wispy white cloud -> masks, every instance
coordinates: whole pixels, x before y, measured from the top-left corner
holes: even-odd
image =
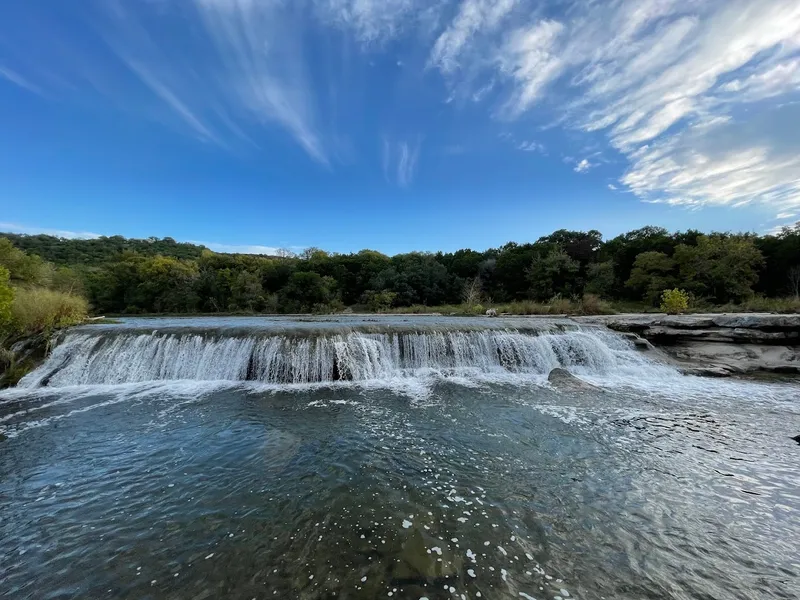
[[[386,136],[382,141],[382,162],[384,174],[387,181],[396,183],[399,187],[406,187],[412,183],[415,176],[422,143],[422,138],[418,136],[411,141],[407,140],[393,141]]]
[[[708,205],[739,206],[757,201],[778,207],[800,206],[800,138],[786,134],[785,126],[800,123],[800,111],[785,111],[779,117],[776,110],[800,96],[800,5],[794,0],[714,0],[682,2],[675,0],[610,0],[606,2],[567,2],[567,11],[543,11],[526,2],[530,16],[503,23],[501,32],[477,18],[467,22],[478,25],[458,28],[459,16],[452,22],[453,42],[446,35],[430,57],[445,74],[468,69],[465,61],[484,73],[483,82],[498,78],[510,85],[505,106],[497,115],[516,119],[543,106],[561,115],[556,122],[587,132],[605,134],[610,144],[628,158],[630,166],[620,182],[645,201],[697,207]],[[754,132],[752,115],[768,126],[769,134]],[[586,159],[574,165],[577,172],[586,172],[593,164]],[[756,102],[761,103],[748,115],[741,111]],[[493,66],[482,57],[495,56]],[[784,131],[774,125],[783,119]]]
[[[6,67],[0,66],[0,79],[3,79],[24,89],[37,94],[41,94],[42,92],[40,88],[29,81],[18,73]]]
[[[163,122],[198,138],[228,148],[245,145],[251,147],[257,133],[271,130],[274,124],[286,131],[317,163],[330,163],[318,103],[321,96],[316,94],[308,73],[303,41],[304,15],[291,3],[280,0],[189,0],[174,2],[164,0],[130,3],[116,0],[76,5],[71,29],[54,25],[52,42],[38,49],[37,62],[24,77],[4,65],[0,76],[32,91],[58,84],[52,95],[100,94],[125,111]],[[27,40],[17,40],[19,56]],[[19,64],[33,64],[22,57]]]
[[[800,88],[800,58],[795,58],[776,64],[772,67],[752,74],[742,79],[735,79],[721,86],[720,91],[737,95],[728,101],[757,101],[783,94],[788,90]]]
[[[516,84],[514,93],[504,112],[513,117],[518,116],[533,106],[540,98],[547,86],[560,75],[564,67],[563,59],[556,53],[556,44],[564,29],[561,23],[551,20],[542,20],[528,27],[518,29],[510,33],[509,41],[504,46],[498,58],[500,72],[510,76]]]
[[[537,152],[544,153],[545,149],[544,145],[538,142],[534,141],[522,141],[517,145],[517,149],[526,152]]]
[[[517,3],[517,0],[463,0],[453,21],[436,40],[430,55],[429,64],[438,68],[448,74],[459,68],[459,58],[463,51],[470,46],[471,38],[477,34],[483,36],[496,30]]]
[[[414,48],[407,54],[398,53],[399,43],[391,49],[391,65],[406,78],[427,68],[425,86],[436,71],[443,77],[449,99],[467,99],[446,105],[449,111],[480,101],[511,130],[517,120],[542,115],[593,140],[604,139],[630,163],[618,184],[645,201],[697,207],[709,205],[736,206],[760,201],[786,213],[800,205],[798,166],[800,138],[789,134],[800,120],[800,105],[791,106],[800,96],[800,4],[795,0],[551,0],[304,0],[150,0],[133,3],[109,0],[82,4],[74,13],[94,25],[71,37],[65,33],[28,61],[26,39],[16,38],[16,55],[3,56],[0,79],[36,93],[48,93],[52,81],[61,81],[64,88],[86,87],[112,98],[115,104],[170,124],[203,141],[229,147],[239,143],[255,145],[262,131],[284,130],[312,158],[324,166],[338,160],[336,147],[343,134],[331,125],[325,99],[336,95],[327,88],[343,82],[329,80],[307,44],[321,25],[357,42],[362,52],[383,52],[393,40]],[[398,136],[382,145],[385,177],[400,186],[413,182],[422,140]],[[586,158],[568,162],[581,174],[603,160],[578,147],[563,150]],[[111,52],[103,57],[78,51],[88,39],[99,38]],[[543,151],[538,147],[509,137],[509,145],[525,151]],[[105,78],[123,64],[130,79]],[[24,68],[37,62],[50,76]]]
[[[102,237],[102,235],[96,233],[65,230],[45,227],[29,226],[6,222],[0,222],[0,232],[13,233],[32,235],[42,234],[67,239],[92,239]]]
[[[431,26],[430,21],[438,19],[438,12],[444,3],[440,1],[412,0],[318,0],[316,4],[317,12],[324,22],[328,22],[353,32],[357,40],[366,45],[379,45],[397,37],[414,26],[426,25]]]
[[[608,186],[607,186],[610,191],[615,191],[618,189],[616,185],[612,184],[608,184]]]

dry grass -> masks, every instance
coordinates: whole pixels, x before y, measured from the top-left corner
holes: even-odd
[[[748,300],[739,304],[729,304],[718,306],[702,307],[709,312],[751,312],[782,313],[791,314],[800,313],[800,298],[789,297],[787,298],[767,298],[760,296],[756,296]]]
[[[40,288],[17,288],[12,306],[11,325],[12,330],[19,335],[31,335],[42,332],[49,332],[59,328],[74,325],[83,321],[88,313],[88,304],[84,298],[66,293]]]
[[[505,313],[513,315],[588,315],[613,314],[617,312],[612,308],[611,304],[595,295],[587,294],[580,298],[563,298],[559,296],[552,298],[548,303],[541,303],[530,301],[522,301],[496,305],[448,305],[430,307],[419,305],[394,308],[387,312],[397,314],[417,314],[432,313],[464,315],[484,315],[487,308],[494,308],[498,314]]]

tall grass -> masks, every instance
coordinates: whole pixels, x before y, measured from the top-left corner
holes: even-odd
[[[591,315],[612,314],[616,312],[610,303],[593,294],[587,294],[579,298],[566,298],[559,296],[553,297],[550,301],[543,303],[528,301],[515,302],[496,306],[497,313],[507,313],[515,315]]]
[[[86,300],[82,297],[62,292],[41,288],[16,288],[11,311],[11,331],[17,335],[24,336],[51,332],[56,329],[73,325],[82,322],[88,314],[88,305]]]
[[[465,304],[436,306],[431,307],[419,305],[393,308],[389,312],[397,314],[409,314],[434,313],[464,315],[479,315],[484,314],[486,308],[494,308],[498,314],[505,313],[513,315],[589,315],[612,314],[616,312],[610,303],[592,294],[587,294],[579,298],[565,298],[557,296],[545,303],[530,301],[522,301],[496,305],[488,304],[486,306]]]
[[[754,297],[739,304],[729,304],[718,306],[707,306],[701,307],[711,312],[754,312],[777,313],[800,313],[800,298],[789,297],[787,298],[768,298],[761,296],[754,296]]]

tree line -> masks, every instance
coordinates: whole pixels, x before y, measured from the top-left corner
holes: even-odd
[[[671,233],[660,227],[644,227],[604,241],[599,231],[557,231],[530,243],[512,243],[483,251],[465,249],[447,253],[414,252],[388,256],[370,249],[348,254],[331,253],[312,247],[297,255],[274,256],[219,254],[197,245],[179,243],[171,239],[128,240],[119,236],[75,241],[42,235],[0,234],[34,261],[30,265],[8,269],[19,277],[46,278],[52,288],[86,295],[95,312],[105,314],[254,312],[273,313],[328,312],[354,307],[377,311],[418,305],[430,307],[455,304],[486,305],[523,301],[547,302],[555,298],[580,298],[589,294],[611,301],[657,306],[664,289],[682,288],[698,303],[715,304],[740,303],[757,296],[774,298],[800,295],[800,224],[773,235],[685,232]]]

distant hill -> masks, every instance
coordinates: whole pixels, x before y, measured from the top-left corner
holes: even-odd
[[[149,256],[160,255],[183,259],[198,259],[206,248],[200,245],[177,242],[171,238],[128,239],[122,236],[102,237],[91,239],[68,239],[47,235],[34,235],[7,233],[0,232],[0,236],[8,239],[17,247],[29,253],[38,255],[50,262],[60,265],[97,265],[116,260],[124,251],[132,251]]]

